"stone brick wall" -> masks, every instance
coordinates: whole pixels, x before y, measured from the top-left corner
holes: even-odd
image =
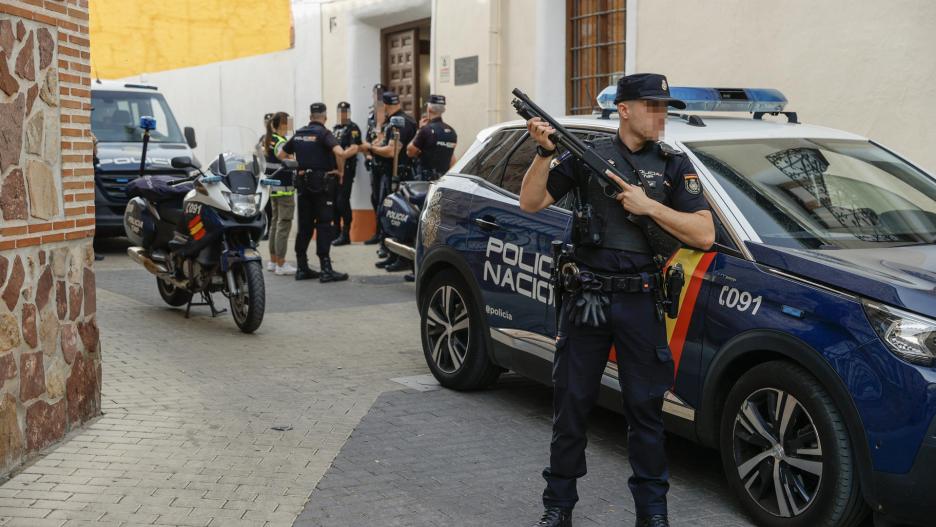
[[[95,285],[93,268],[94,190],[90,128],[90,59],[87,0],[3,0],[0,4],[0,475],[9,471],[33,453],[62,438],[66,432],[100,413],[100,348],[95,313]]]

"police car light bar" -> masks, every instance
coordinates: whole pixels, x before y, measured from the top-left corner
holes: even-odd
[[[786,98],[780,91],[772,89],[724,88],[682,87],[670,87],[671,96],[686,103],[686,111],[713,111],[736,112],[767,113],[782,112],[788,102]],[[614,100],[616,93],[616,85],[611,85],[604,89],[597,98],[598,105],[603,110],[615,110]]]

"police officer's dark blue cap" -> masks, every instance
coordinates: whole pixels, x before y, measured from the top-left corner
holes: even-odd
[[[399,96],[393,91],[385,91],[382,96],[382,100],[384,104],[393,105],[399,104],[400,102]]]
[[[350,105],[349,103],[345,101],[340,101],[337,106],[338,110],[348,110],[350,109]]]
[[[667,80],[664,75],[651,73],[642,73],[624,76],[618,81],[615,101],[615,105],[623,101],[638,100],[653,100],[666,101],[668,105],[680,109],[685,109],[687,105],[682,101],[671,97]]]
[[[310,105],[310,113],[315,114],[326,113],[327,109],[326,105],[324,103],[318,102]]]
[[[445,105],[446,103],[446,99],[444,95],[438,95],[430,94],[429,97],[428,101],[430,104],[434,104]]]

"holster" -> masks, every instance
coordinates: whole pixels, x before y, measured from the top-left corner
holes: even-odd
[[[326,191],[327,178],[325,170],[299,170],[296,179],[296,187],[301,193],[312,194],[321,193]]]

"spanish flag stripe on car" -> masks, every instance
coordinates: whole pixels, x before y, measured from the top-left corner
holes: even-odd
[[[680,361],[689,327],[697,304],[698,296],[705,274],[708,270],[716,254],[715,252],[704,252],[692,249],[679,249],[669,261],[668,266],[678,263],[682,264],[687,280],[679,299],[679,313],[676,319],[666,318],[667,338],[673,356],[675,367],[675,371],[678,372]]]

